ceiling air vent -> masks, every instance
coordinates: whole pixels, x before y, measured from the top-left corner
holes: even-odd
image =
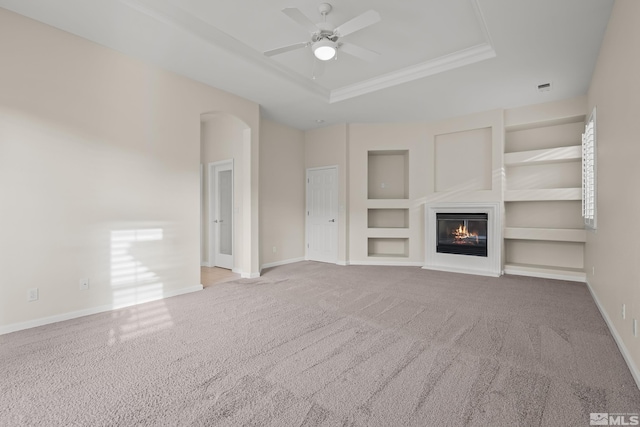
[[[552,83],[550,82],[546,83],[540,84],[537,86],[537,91],[541,93],[551,91],[552,87]]]

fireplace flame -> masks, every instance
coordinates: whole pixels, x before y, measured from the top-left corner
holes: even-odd
[[[479,237],[477,233],[469,233],[467,227],[461,224],[458,228],[453,230],[454,244],[467,244],[471,241],[475,241],[476,244],[479,244]]]

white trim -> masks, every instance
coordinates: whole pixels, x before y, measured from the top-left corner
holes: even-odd
[[[345,266],[351,265],[349,261],[340,260],[336,262],[336,265]]]
[[[116,305],[112,304],[108,304],[86,309],[45,317],[24,322],[16,323],[0,327],[0,335],[2,335],[18,331],[82,317],[86,316],[133,306],[189,293],[203,290],[202,284],[172,291],[164,292],[161,297],[153,297],[131,303],[120,304]]]
[[[479,275],[483,276],[496,277],[500,276],[500,274],[496,274],[483,269],[472,269],[456,267],[442,266],[422,266],[422,269],[429,270],[441,271],[446,272],[467,274],[474,275]]]
[[[507,264],[504,268],[504,274],[531,277],[560,280],[586,283],[586,277],[585,273],[562,272],[562,270],[556,270],[552,267],[544,268],[529,267],[509,265]]]
[[[233,268],[231,271],[236,274],[239,274],[241,278],[255,278],[260,277],[261,272],[255,273],[249,273],[244,271],[240,268]]]
[[[350,261],[347,265],[352,265],[375,266],[395,266],[418,267],[423,267],[423,262],[407,261],[406,262],[400,261]]]
[[[204,261],[201,262],[201,267],[208,267],[208,268],[212,267],[208,262]]]
[[[298,262],[305,261],[305,257],[297,257],[299,258],[295,258],[278,261],[270,263],[267,263],[262,265],[260,270],[262,271],[263,269],[278,266],[295,263]]]
[[[203,264],[209,261],[204,259],[203,246],[204,240],[204,219],[203,215],[204,203],[204,193],[205,189],[204,180],[205,175],[204,172],[204,164],[200,162],[200,208],[199,212],[200,222],[200,230],[199,234],[200,240],[200,250],[201,266],[206,266]]]
[[[492,45],[492,40],[478,0],[472,0],[471,3],[484,41],[476,45],[418,64],[388,73],[388,74],[333,90],[328,89],[308,78],[304,77],[285,66],[267,57],[180,7],[166,0],[156,0],[152,2],[141,0],[120,0],[127,6],[166,24],[184,30],[208,44],[228,52],[239,55],[250,64],[274,75],[285,77],[317,98],[332,103],[341,101],[394,86],[495,57],[496,53]]]
[[[606,323],[631,373],[636,383],[636,385],[640,390],[640,369],[636,366],[630,353],[613,324],[607,312],[604,308],[587,279],[586,284],[594,301]]]
[[[260,272],[256,273],[252,273],[240,272],[241,278],[248,278],[250,279],[260,277]]]
[[[496,57],[496,53],[492,46],[488,43],[481,44],[446,55],[412,66],[350,85],[335,89],[330,92],[329,101],[330,104],[342,101],[398,85],[404,83],[409,82],[492,58]]]

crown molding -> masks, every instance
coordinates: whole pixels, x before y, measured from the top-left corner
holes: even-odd
[[[259,52],[208,23],[166,0],[118,0],[128,7],[166,24],[176,27],[206,42],[211,45],[242,58],[247,62],[279,77],[285,77],[290,81],[306,89],[312,94],[326,101],[330,96],[330,90],[314,83],[309,79],[269,59]]]
[[[208,23],[166,0],[119,0],[125,5],[166,24],[171,25],[189,33],[220,49],[241,57],[252,65],[292,82],[325,102],[332,104],[454,69],[496,57],[496,53],[492,46],[490,35],[478,0],[471,0],[484,39],[483,43],[389,73],[339,88],[331,90],[322,86],[278,63],[267,58],[261,53]]]
[[[495,51],[490,44],[486,43],[459,51],[428,61],[390,73],[330,91],[329,103],[335,103],[366,94],[443,72],[495,57],[496,55]]]

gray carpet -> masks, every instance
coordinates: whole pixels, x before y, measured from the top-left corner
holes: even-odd
[[[640,393],[589,293],[584,284],[510,276],[492,278],[428,271],[410,267],[336,266],[308,261],[267,270],[260,279],[230,281],[196,293],[0,336],[0,426],[42,425],[47,426],[207,426],[589,426],[589,412],[637,412],[640,408]]]

